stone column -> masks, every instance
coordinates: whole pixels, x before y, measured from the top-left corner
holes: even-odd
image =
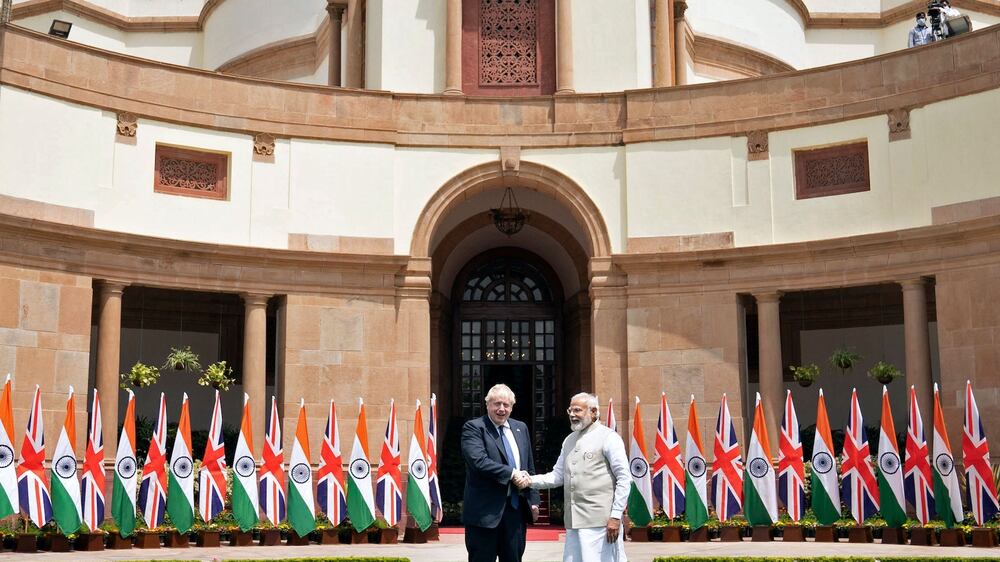
[[[119,383],[121,338],[122,298],[125,284],[105,281],[99,285],[99,309],[96,374],[95,383],[101,403],[101,416],[106,457],[113,459],[116,453],[117,443]]]
[[[930,363],[929,334],[926,305],[926,283],[921,277],[900,281],[903,295],[905,353],[905,372],[906,384],[915,388],[918,403],[926,432],[933,424],[932,411],[933,387]]]
[[[618,420],[619,428],[627,428],[634,410],[634,391],[630,386],[630,378],[628,358],[627,323],[628,298],[627,293],[627,276],[612,264],[610,258],[592,258],[589,266],[590,282],[589,294],[591,302],[590,319],[590,344],[592,351],[592,369],[590,381],[580,379],[580,389],[596,394],[604,410],[609,398],[613,398],[620,409]],[[624,435],[630,429],[620,430]]]
[[[364,83],[363,77],[364,67],[364,22],[363,15],[364,0],[348,0],[347,19],[346,68],[343,80],[343,85],[350,88],[362,88]]]
[[[673,0],[655,0],[655,63],[654,86],[659,87],[673,86],[675,82],[674,60],[673,55],[674,31]]]
[[[443,94],[452,95],[462,95],[462,0],[447,0],[446,56],[446,86]]]
[[[556,48],[557,52],[556,71],[556,94],[570,94],[575,92],[573,81],[573,53],[572,30],[572,0],[557,0],[556,13]]]
[[[266,308],[269,295],[242,293],[245,305],[243,376],[242,382],[244,391],[249,395],[251,417],[253,425],[253,434],[254,446],[259,448],[263,442],[263,429],[265,421],[266,387]]]
[[[328,0],[327,9],[330,21],[330,39],[328,73],[328,85],[333,86],[342,86],[341,70],[342,22],[343,14],[345,10],[345,6],[331,2],[333,1]]]
[[[674,22],[674,72],[675,85],[682,85],[688,83],[686,62],[687,56],[687,45],[686,41],[687,31],[687,25],[684,15],[687,8],[686,2],[682,0],[677,0],[673,6]]]
[[[784,396],[784,388],[781,352],[780,309],[780,299],[782,292],[754,293],[757,305],[759,352],[759,387],[767,424],[772,454],[777,454],[777,437]],[[748,397],[751,405],[754,397]],[[751,415],[748,423],[753,423]]]

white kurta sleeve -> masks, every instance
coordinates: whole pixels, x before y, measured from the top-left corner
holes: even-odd
[[[564,461],[566,453],[565,440],[560,454],[552,471],[546,474],[538,475],[532,475],[530,487],[534,489],[548,489],[562,486],[564,481]]]
[[[612,518],[621,519],[626,506],[632,479],[627,456],[622,438],[616,433],[610,433],[605,440],[603,451],[610,464],[611,469],[615,479],[615,487],[610,517]]]

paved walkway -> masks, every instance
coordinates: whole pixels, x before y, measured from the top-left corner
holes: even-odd
[[[169,549],[90,552],[19,554],[3,553],[0,557],[3,561],[58,561],[197,560],[206,562],[245,559],[274,559],[304,557],[343,556],[397,556],[406,557],[415,562],[464,562],[466,558],[463,535],[442,535],[442,541],[423,545],[351,545],[291,547],[240,547]],[[626,543],[626,551],[630,562],[651,562],[655,556],[681,555],[698,556],[828,556],[832,555],[903,556],[947,556],[962,557],[985,556],[1000,558],[1000,548],[986,549],[967,547],[954,548],[883,545],[877,543],[872,545],[841,543],[836,544],[807,542],[791,545],[780,542],[766,543],[754,543],[747,541],[742,543]],[[561,562],[562,542],[529,542],[524,558],[526,562]]]

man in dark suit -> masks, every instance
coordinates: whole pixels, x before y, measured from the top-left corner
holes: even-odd
[[[538,490],[519,490],[512,481],[514,475],[520,471],[535,472],[531,445],[527,427],[523,422],[509,418],[515,399],[514,394],[507,385],[497,384],[489,390],[486,397],[487,415],[465,422],[462,433],[462,451],[467,470],[462,519],[466,529],[465,540],[470,562],[494,562],[498,557],[500,562],[520,562],[524,551],[527,520],[537,520],[539,500]]]

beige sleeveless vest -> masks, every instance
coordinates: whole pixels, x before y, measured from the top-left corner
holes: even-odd
[[[573,529],[605,527],[610,516],[614,496],[615,480],[610,465],[603,452],[605,442],[611,430],[605,426],[595,422],[583,431],[571,434],[564,443],[562,453],[564,460],[564,518],[566,528]]]

